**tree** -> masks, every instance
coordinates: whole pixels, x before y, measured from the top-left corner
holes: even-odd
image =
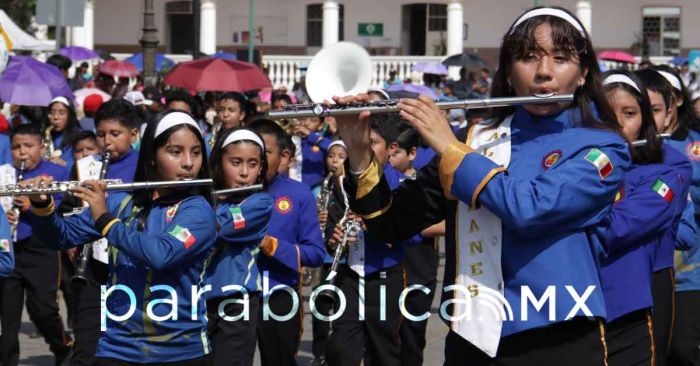
[[[32,27],[32,18],[35,14],[36,10],[36,0],[0,0],[0,9],[3,9],[14,22],[21,28],[30,34],[34,34],[35,31]]]

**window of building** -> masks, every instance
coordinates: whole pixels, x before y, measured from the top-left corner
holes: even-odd
[[[323,20],[323,4],[312,4],[307,6],[307,26],[306,43],[308,47],[318,47],[322,46]],[[339,3],[339,41],[344,40],[344,6]]]
[[[647,47],[647,52],[649,56],[676,56],[680,54],[680,48],[681,30],[680,25],[681,7],[645,7],[643,10],[643,34]]]
[[[428,31],[447,31],[447,5],[443,4],[429,4],[428,13]]]

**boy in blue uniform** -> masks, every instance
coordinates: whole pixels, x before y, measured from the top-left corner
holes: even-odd
[[[26,294],[27,308],[34,323],[48,344],[58,363],[62,362],[69,354],[71,341],[64,329],[57,301],[60,261],[58,252],[45,248],[45,240],[37,237],[28,223],[29,203],[25,197],[17,197],[14,202],[22,208],[17,227],[17,241],[14,245],[15,269],[4,281],[0,302],[1,309],[3,364],[8,366],[17,365],[19,356],[19,343],[18,338],[21,322],[21,316]],[[21,125],[14,129],[11,136],[13,157],[16,167],[21,160],[25,161],[24,179],[40,176],[48,176],[58,180],[66,180],[67,172],[64,167],[41,159],[42,147],[42,138],[39,129],[32,125]],[[8,213],[9,222],[18,222],[12,213]]]
[[[293,133],[301,137],[301,164],[302,182],[309,186],[314,192],[324,179],[323,175],[325,163],[325,159],[331,140],[324,136],[326,129],[322,129],[323,123],[318,117],[308,117],[303,120],[302,124],[294,126]]]
[[[98,153],[110,152],[110,161],[107,167],[105,179],[120,179],[126,183],[133,182],[139,154],[131,148],[137,136],[139,121],[136,108],[125,99],[114,99],[102,104],[95,115],[96,139]],[[106,284],[108,272],[108,266],[104,257],[93,254],[98,250],[104,250],[98,245],[93,245],[89,253],[88,263],[84,281],[72,281],[73,289],[75,293],[75,315],[73,326],[75,339],[71,361],[75,366],[91,365],[95,354],[100,333],[100,286]],[[102,163],[102,155],[89,155],[77,160],[71,173],[71,179],[81,181],[89,178],[87,170],[95,170],[99,171]],[[72,197],[68,197],[62,201],[58,211],[66,217],[81,211],[84,207],[82,201]],[[82,247],[67,250],[82,253]],[[89,169],[91,164],[96,164],[97,168]]]
[[[288,159],[288,154],[283,154],[279,147],[284,145],[285,133],[275,122],[268,120],[257,120],[250,127],[263,137],[267,155],[269,188],[268,192],[273,198],[274,204],[267,237],[262,241],[258,265],[264,281],[267,272],[270,289],[279,284],[300,290],[300,276],[303,266],[316,267],[322,265],[324,254],[323,242],[314,198],[309,188],[302,183],[294,181],[277,173],[281,159]],[[299,301],[297,310],[288,320],[282,321],[260,318],[258,332],[259,347],[263,365],[296,365],[295,356],[300,340],[302,307]],[[292,295],[286,291],[279,290],[263,297],[260,307],[262,314],[266,314],[264,307],[269,306],[270,311],[279,315],[291,314],[292,306]]]

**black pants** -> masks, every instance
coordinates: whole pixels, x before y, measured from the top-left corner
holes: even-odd
[[[606,325],[606,341],[608,349],[608,366],[618,366],[651,365],[651,360],[655,358],[654,351],[653,335],[651,309],[643,309],[625,315]]]
[[[181,361],[166,363],[149,363],[146,365],[153,366],[207,366],[211,365],[211,359],[210,354],[199,358]],[[131,366],[142,365],[142,364],[123,361],[118,359],[110,358],[95,358],[93,366]]]
[[[312,334],[313,338],[312,343],[312,352],[315,357],[326,357],[326,347],[329,335],[330,335],[330,323],[326,321],[321,320],[314,316],[312,316]],[[318,312],[325,316],[331,316],[333,303],[330,301],[325,301],[325,298],[317,296],[315,300],[315,305]],[[325,279],[330,271],[330,264],[324,264],[320,269],[321,285],[325,283]]]
[[[437,278],[438,256],[433,238],[422,244],[405,248],[404,261],[404,268],[406,272],[406,286],[417,285],[423,285],[429,289],[430,293],[426,294],[420,290],[414,290],[408,293],[405,302],[406,309],[412,316],[419,316],[430,311],[435,293]],[[426,334],[428,319],[417,321],[404,318],[401,327],[401,357],[403,366],[423,365],[423,351],[426,345]]]
[[[401,341],[399,331],[402,319],[398,304],[399,297],[404,287],[402,266],[399,265],[371,274],[364,278],[364,310],[365,320],[359,320],[359,296],[358,275],[345,265],[340,268],[336,285],[343,293],[346,298],[346,308],[340,317],[332,323],[332,332],[327,344],[327,361],[330,366],[340,365],[357,366],[364,360],[364,364],[368,366],[392,366],[401,364]],[[380,299],[380,286],[385,286],[386,300],[383,305]],[[381,318],[382,304],[385,310],[385,319]]]
[[[700,291],[684,291],[680,292],[676,292],[675,298],[676,310],[676,317],[669,358],[669,365],[690,366],[700,366]]]
[[[674,285],[675,278],[673,268],[669,268],[654,272],[652,280],[653,314],[653,325],[654,339],[656,358],[656,366],[663,366],[667,365],[669,351],[674,319]]]
[[[249,294],[248,320],[243,319],[237,320],[227,320],[221,317],[219,307],[222,302],[235,299],[242,299],[242,293],[237,293],[229,297],[213,299],[207,302],[207,315],[208,319],[207,332],[212,348],[212,362],[213,366],[226,365],[253,365],[256,345],[256,333],[259,311],[259,293],[253,293]],[[229,303],[224,306],[224,315],[228,317],[236,317],[243,313],[244,305],[239,303]]]
[[[65,251],[59,253],[61,260],[61,278],[60,287],[66,307],[67,313],[67,322],[68,328],[72,329],[74,325],[76,308],[75,289],[71,279],[75,273],[75,268],[73,263],[70,259]]]
[[[92,281],[85,282],[73,282],[73,286],[75,297],[75,318],[73,327],[74,333],[74,339],[73,352],[71,356],[71,366],[88,366],[93,364],[98,342],[101,335],[100,326],[100,307],[101,302],[99,285]]]
[[[64,330],[63,321],[60,316],[57,300],[57,292],[59,281],[60,262],[58,252],[46,249],[31,238],[18,242],[15,246],[15,269],[11,275],[5,278],[0,299],[0,314],[2,330],[2,336],[0,342],[3,353],[2,362],[3,366],[14,366],[18,364],[20,350],[18,337],[21,325],[23,306],[26,293],[26,305],[30,318],[49,345],[51,351],[58,359],[66,356],[70,349],[71,340]]]
[[[449,332],[445,341],[445,366],[463,365],[476,366],[529,366],[533,365],[544,366],[601,366],[605,364],[606,345],[604,343],[605,330],[602,320],[589,320],[580,316],[570,321],[557,323],[551,326],[524,331],[501,339],[497,357],[493,359],[476,347],[452,331]]]
[[[261,365],[266,366],[278,366],[292,365],[296,366],[296,354],[298,350],[301,337],[302,328],[303,304],[300,296],[298,296],[298,305],[297,312],[289,319],[285,321],[277,321],[270,317],[267,321],[263,319],[264,302],[262,294],[259,298],[259,309],[257,334],[261,360]],[[269,307],[272,312],[280,316],[288,315],[292,308],[292,296],[287,292],[282,290],[278,290],[269,295]]]

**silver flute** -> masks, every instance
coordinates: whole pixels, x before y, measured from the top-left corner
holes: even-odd
[[[398,98],[393,100],[372,102],[373,103],[358,103],[343,105],[328,105],[320,103],[312,104],[305,104],[287,105],[283,109],[276,111],[269,111],[267,117],[270,119],[280,119],[335,116],[356,115],[364,111],[368,111],[374,114],[378,114],[395,113],[399,112],[398,103]],[[560,95],[550,94],[539,95],[520,97],[502,97],[479,99],[472,99],[453,101],[444,101],[436,102],[437,107],[442,110],[457,109],[481,109],[514,106],[532,104],[542,104],[564,102],[571,102],[574,98],[574,94],[562,94]]]
[[[639,139],[641,140],[636,140],[631,142],[631,147],[638,147],[643,146],[647,144],[647,140],[645,139]],[[671,134],[657,134],[657,138],[658,138],[661,140],[666,139],[671,137]]]
[[[106,191],[128,191],[144,189],[154,189],[174,187],[209,186],[213,184],[212,179],[175,180],[157,181],[124,183],[119,179],[105,179]],[[76,181],[54,181],[48,184],[32,185],[19,185],[21,184],[10,185],[0,188],[0,197],[6,196],[25,195],[47,194],[66,193],[76,188],[84,185],[84,182]]]

